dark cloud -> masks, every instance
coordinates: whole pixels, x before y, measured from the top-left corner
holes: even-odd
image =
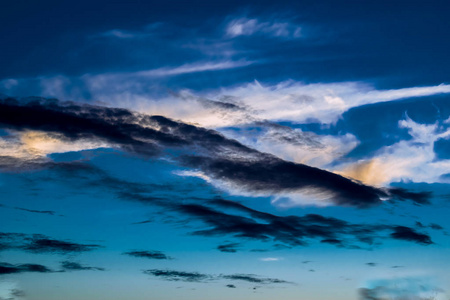
[[[393,228],[394,232],[390,234],[392,238],[400,240],[412,241],[417,243],[426,245],[433,244],[433,243],[429,236],[425,234],[422,234],[417,232],[413,229],[408,227],[402,226],[394,226]]]
[[[240,245],[239,243],[229,243],[227,244],[223,244],[218,246],[217,249],[222,252],[233,253],[237,252],[237,247],[241,246]]]
[[[111,146],[140,155],[153,156],[161,155],[167,148],[183,148],[185,155],[173,157],[184,166],[201,170],[214,179],[229,182],[242,189],[252,192],[272,194],[291,192],[314,191],[319,195],[324,195],[336,205],[353,206],[362,208],[380,204],[382,198],[410,199],[419,204],[426,204],[428,194],[407,192],[399,189],[383,190],[362,184],[333,173],[301,164],[285,161],[274,156],[251,149],[214,131],[179,122],[160,116],[148,116],[121,109],[78,104],[38,98],[20,100],[8,98],[0,101],[0,123],[5,128],[12,130],[39,130],[68,141],[74,141],[78,139],[93,139],[107,141]],[[15,162],[20,167],[22,162]]]
[[[173,259],[169,256],[168,256],[162,252],[158,251],[150,251],[140,250],[142,251],[133,250],[135,251],[131,251],[123,253],[123,254],[131,256],[144,258],[162,260],[164,260]]]
[[[23,246],[25,250],[38,253],[66,253],[81,252],[90,251],[96,249],[100,247],[100,245],[90,244],[82,244],[64,241],[57,240],[46,238],[32,238],[27,244]]]
[[[226,287],[231,288],[236,288],[236,286],[232,284],[227,284]]]
[[[374,267],[378,265],[378,264],[373,262],[369,262],[367,263],[365,264],[371,267]]]
[[[0,262],[0,275],[8,274],[12,274],[28,272],[46,273],[50,273],[54,271],[42,265],[38,264],[12,264],[4,262]]]
[[[416,221],[415,225],[417,226],[415,227],[422,228],[430,228],[436,230],[443,230],[444,228],[438,224],[434,223],[430,223],[428,226],[418,221]]]
[[[15,207],[15,209],[29,212],[33,213],[46,214],[51,215],[55,215],[56,213],[57,212],[51,211],[49,211],[35,210],[23,208]]]
[[[322,243],[326,243],[345,248],[366,248],[385,238],[399,239],[426,245],[433,243],[428,235],[416,232],[412,228],[404,226],[388,225],[353,224],[346,221],[314,214],[309,214],[302,216],[279,216],[254,210],[238,203],[220,199],[214,199],[209,204],[221,207],[220,211],[206,205],[190,204],[171,205],[172,209],[192,218],[201,220],[207,225],[207,229],[196,230],[191,234],[206,236],[217,236],[230,235],[236,238],[253,239],[265,242],[280,242],[289,246],[307,246],[311,240],[319,239]],[[235,214],[223,208],[245,214]]]
[[[206,282],[210,280],[214,280],[223,279],[232,280],[245,281],[253,283],[266,284],[278,284],[293,283],[284,280],[273,278],[267,278],[252,274],[246,274],[216,275],[204,274],[196,272],[190,272],[170,270],[156,269],[144,270],[143,273],[164,279],[164,280],[173,281],[200,282]]]
[[[153,269],[142,271],[146,274],[161,278],[165,280],[172,281],[176,281],[197,282],[202,282],[208,280],[212,278],[210,275],[203,274],[195,272],[189,272],[169,270]]]
[[[394,196],[394,199],[401,201],[406,201],[408,200],[413,202],[414,204],[419,205],[426,205],[430,204],[430,199],[432,195],[432,193],[428,191],[426,192],[410,192],[402,188],[392,188],[389,190],[390,194]]]
[[[442,230],[444,229],[441,225],[433,223],[432,223],[428,226],[432,229],[437,230]]]
[[[320,241],[322,242],[320,243],[326,243],[338,246],[342,245],[342,241],[337,239],[325,239]]]
[[[61,267],[66,271],[72,271],[85,270],[89,270],[104,271],[105,269],[103,268],[87,266],[85,266],[79,263],[75,262],[68,261],[64,261],[62,262],[61,263]]]
[[[83,244],[53,239],[46,236],[38,234],[31,235],[18,233],[0,233],[0,250],[15,249],[20,249],[26,251],[37,253],[48,253],[65,254],[95,250],[102,246],[93,244]]]
[[[373,206],[381,203],[380,197],[389,197],[385,191],[358,183],[336,174],[312,167],[282,160],[272,156],[263,155],[257,160],[234,160],[223,158],[212,158],[193,156],[184,158],[184,163],[191,167],[200,169],[213,178],[230,182],[243,189],[254,192],[271,194],[295,192],[304,189],[308,191],[316,191],[319,196],[328,193],[330,194],[325,197],[336,205],[351,206],[362,208]]]
[[[293,283],[291,282],[274,278],[268,278],[262,277],[252,274],[234,274],[230,275],[222,275],[221,277],[225,279],[243,281],[252,282],[250,283],[267,284],[275,284],[282,283],[282,284],[289,283]]]

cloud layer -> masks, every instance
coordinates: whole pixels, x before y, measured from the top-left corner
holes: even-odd
[[[34,99],[20,102],[11,98],[0,101],[0,123],[7,129],[20,136],[29,131],[39,131],[65,142],[78,145],[79,140],[95,140],[134,154],[150,157],[168,156],[168,149],[182,149],[181,155],[172,157],[182,166],[201,171],[217,185],[240,192],[251,193],[258,195],[279,195],[278,199],[288,199],[287,205],[309,204],[322,205],[336,204],[346,206],[365,207],[380,204],[382,199],[396,198],[398,196],[387,189],[380,189],[364,185],[327,171],[301,164],[285,161],[275,156],[257,151],[234,140],[229,139],[215,131],[171,120],[161,116],[150,116],[136,113],[123,109],[65,103],[60,103],[54,100]],[[15,157],[7,154],[2,156],[5,165],[18,165],[23,161],[22,157]]]

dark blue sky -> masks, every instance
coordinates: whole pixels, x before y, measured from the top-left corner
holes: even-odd
[[[233,58],[260,62],[256,66],[243,70],[214,74],[207,84],[216,87],[256,79],[267,82],[290,79],[317,82],[368,80],[383,88],[418,85],[432,85],[448,81],[446,70],[449,66],[450,43],[446,37],[449,27],[447,17],[448,3],[436,1],[348,1],[344,2],[330,1],[261,1],[241,3],[237,1],[216,2],[196,1],[171,1],[167,2],[143,1],[124,2],[108,1],[82,1],[77,3],[62,1],[16,1],[12,3],[5,3],[0,16],[1,24],[2,49],[0,78],[63,74],[68,76],[115,71],[131,71],[151,69],[169,65],[178,65],[203,59],[205,54],[194,47],[188,48],[187,44],[215,47],[220,49],[210,49],[209,56],[217,58],[222,55],[219,50],[229,47],[236,51]],[[238,37],[237,39],[222,38],[227,21],[238,16],[265,20],[283,20],[302,27],[302,37],[297,39],[258,35]],[[114,29],[142,35],[139,39],[111,40],[101,34]],[[170,86],[179,87],[205,88],[188,76],[168,82]]]

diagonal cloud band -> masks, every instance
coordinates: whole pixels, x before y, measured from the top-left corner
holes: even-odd
[[[417,197],[416,193],[406,192],[400,193],[396,190],[382,189],[362,184],[331,172],[301,164],[285,161],[273,155],[257,151],[238,142],[227,138],[215,131],[176,121],[160,116],[149,116],[122,109],[79,104],[39,98],[29,98],[20,100],[12,98],[0,100],[0,126],[18,135],[31,131],[40,131],[65,142],[75,144],[81,140],[99,140],[113,147],[138,155],[149,157],[167,157],[184,167],[199,171],[208,180],[223,187],[254,195],[301,198],[309,203],[317,205],[326,205],[330,204],[363,208],[379,204],[386,199],[409,199],[415,201]],[[21,158],[13,157],[5,158],[1,153],[3,165],[9,158],[15,166]],[[425,195],[420,194],[422,203],[426,203]]]

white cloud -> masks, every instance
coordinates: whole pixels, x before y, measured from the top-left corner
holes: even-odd
[[[283,258],[277,257],[267,257],[263,258],[260,258],[261,261],[266,262],[271,262],[283,260]]]
[[[380,300],[384,299],[399,300],[425,300],[429,299],[442,300],[446,299],[444,291],[436,285],[432,279],[428,277],[417,277],[410,276],[412,277],[402,277],[372,280],[371,280],[366,283],[366,288],[360,290],[360,298],[363,300]]]
[[[261,34],[268,35],[273,37],[292,38],[297,38],[301,37],[301,27],[291,24],[287,22],[260,22],[257,18],[249,19],[244,17],[242,18],[234,19],[230,21],[227,25],[225,30],[228,37],[249,36],[257,34]]]
[[[75,142],[64,139],[62,135],[58,133],[49,133],[37,131],[28,131],[18,132],[10,131],[10,135],[0,137],[0,156],[16,158],[22,161],[35,162],[44,162],[48,160],[47,155],[54,153],[60,153],[100,148],[101,147],[111,147],[111,145],[103,142],[85,139],[82,139]]]
[[[254,63],[254,62],[244,60],[236,61],[229,61],[214,62],[196,63],[191,63],[182,65],[177,67],[169,68],[168,67],[151,70],[132,73],[130,75],[141,77],[139,76],[148,77],[158,77],[178,75],[182,74],[221,70],[230,69],[247,66]]]
[[[383,185],[393,182],[402,181],[425,182],[430,183],[439,182],[441,175],[449,172],[450,168],[450,160],[436,160],[436,156],[434,150],[434,142],[441,138],[448,139],[450,136],[450,128],[444,130],[438,123],[430,124],[420,124],[415,122],[406,115],[406,119],[399,121],[399,127],[407,129],[413,139],[400,141],[392,145],[384,147],[379,150],[369,159],[359,161],[355,163],[345,164],[338,166],[336,170],[339,173],[362,181],[368,184]]]

